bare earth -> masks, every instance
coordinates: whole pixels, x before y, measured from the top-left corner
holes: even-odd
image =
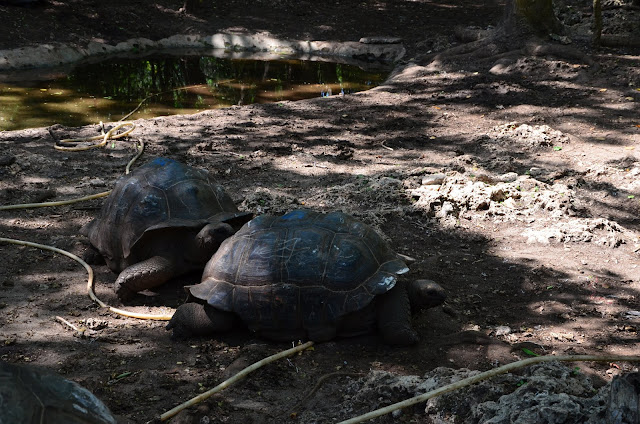
[[[398,252],[415,257],[409,277],[436,279],[450,295],[444,306],[415,316],[414,323],[422,342],[408,349],[383,346],[375,335],[320,344],[298,356],[271,364],[178,418],[182,422],[206,423],[337,422],[415,393],[370,386],[383,370],[387,376],[424,375],[438,367],[484,370],[535,354],[637,354],[640,350],[640,160],[640,51],[629,49],[590,51],[583,31],[590,26],[590,9],[577,3],[559,5],[559,15],[576,31],[573,46],[589,54],[595,63],[551,57],[520,56],[505,64],[476,60],[430,65],[428,54],[456,45],[453,25],[497,25],[502,15],[502,3],[453,0],[446,3],[392,0],[361,3],[338,1],[226,1],[192,15],[179,12],[182,1],[50,1],[34,7],[0,6],[0,50],[54,41],[82,46],[93,39],[113,43],[136,37],[157,39],[180,33],[209,34],[220,32],[266,33],[285,39],[352,41],[375,35],[403,37],[408,52],[404,62],[385,85],[357,95],[208,111],[195,115],[139,120],[133,136],[148,145],[141,161],[162,155],[211,170],[244,211],[279,213],[299,207],[349,212],[380,230]],[[162,323],[124,318],[101,309],[87,297],[85,269],[69,259],[36,249],[2,244],[0,276],[0,358],[9,362],[38,364],[80,383],[100,397],[123,422],[143,423],[213,386],[253,362],[291,345],[266,342],[242,330],[213,339],[174,342]],[[74,153],[53,150],[54,139],[98,135],[98,126],[77,128],[55,127],[0,133],[0,205],[78,197],[110,189],[134,152],[130,142],[120,140],[108,149]],[[71,206],[0,212],[0,236],[52,245],[82,255],[88,243],[77,231],[94,216],[101,200]],[[111,305],[141,312],[164,312],[184,301],[183,285],[198,282],[198,274],[182,277],[158,292],[121,305],[111,291],[115,276],[104,266],[95,266],[98,296]],[[451,404],[442,412],[420,406],[379,422],[463,422]],[[597,389],[634,363],[576,363]],[[638,23],[638,11],[615,9],[605,12],[605,31],[624,32],[629,21]],[[58,315],[83,330],[82,336],[56,319]]]

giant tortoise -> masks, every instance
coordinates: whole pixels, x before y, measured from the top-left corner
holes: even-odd
[[[437,306],[445,300],[445,293],[439,285],[429,280],[402,281],[397,276],[408,272],[408,266],[372,228],[341,212],[324,214],[307,210],[296,210],[279,217],[260,215],[244,225],[236,234],[224,241],[205,267],[201,283],[187,288],[194,300],[180,306],[167,326],[177,338],[193,335],[207,335],[231,329],[237,317],[251,330],[266,338],[279,341],[305,339],[321,342],[340,336],[364,334],[378,328],[385,343],[403,345],[415,343],[419,338],[410,323],[411,308],[419,309]]]
[[[253,216],[249,213],[239,212],[232,200],[220,185],[216,184],[207,171],[197,169],[170,159],[157,158],[117,180],[113,190],[103,205],[98,216],[83,229],[92,244],[104,258],[110,269],[120,274],[115,283],[115,291],[121,299],[130,298],[134,293],[161,285],[175,276],[194,270],[202,269],[223,240],[231,235]]]
[[[89,391],[76,383],[55,374],[29,366],[18,365],[0,361],[0,424],[116,424],[116,420],[105,405]]]

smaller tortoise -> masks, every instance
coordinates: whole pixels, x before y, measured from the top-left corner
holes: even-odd
[[[76,383],[49,372],[40,370],[36,368],[12,364],[0,360],[0,424],[36,423],[41,424],[117,424],[116,420],[105,405],[89,391]]]
[[[377,327],[387,344],[409,345],[418,341],[417,333],[411,328],[410,317],[411,309],[424,309],[442,304],[446,296],[442,288],[430,280],[400,281],[397,276],[408,271],[406,264],[374,230],[350,216],[340,212],[324,214],[306,210],[296,210],[279,217],[262,215],[245,224],[236,234],[225,240],[206,266],[201,283],[187,288],[195,301],[180,306],[167,326],[177,338],[193,335],[207,335],[232,329],[237,316],[251,330],[266,338],[279,341],[305,339],[321,342],[340,336],[351,336],[371,332]]]
[[[203,267],[222,242],[251,218],[253,214],[239,212],[232,200],[220,185],[214,183],[208,172],[191,167],[170,159],[157,158],[117,180],[112,192],[103,205],[97,218],[84,227],[82,231],[104,259],[111,270],[120,274],[115,283],[116,292],[121,299],[131,298],[134,293],[161,285],[174,277]]]

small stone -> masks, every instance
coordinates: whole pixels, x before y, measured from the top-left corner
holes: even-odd
[[[518,175],[516,172],[508,172],[510,173],[503,174],[497,177],[496,180],[500,182],[505,182],[505,183],[517,181]]]
[[[423,176],[422,181],[422,185],[440,185],[443,183],[446,176],[443,174],[437,173],[439,174],[431,174]]]
[[[99,178],[94,178],[89,181],[90,186],[95,187],[102,187],[106,186],[106,182],[103,180]]]
[[[441,209],[437,214],[436,212],[436,217],[441,218],[445,218],[453,214],[455,208],[451,202],[445,201],[442,205]]]
[[[510,334],[512,330],[511,329],[509,326],[499,326],[497,327],[496,328],[496,334],[497,336],[501,336]]]
[[[516,209],[517,207],[517,206],[514,199],[511,197],[510,197],[503,201],[503,205],[508,208],[512,209]]]
[[[542,175],[544,172],[543,168],[533,167],[529,169],[529,175],[530,175],[534,177]]]

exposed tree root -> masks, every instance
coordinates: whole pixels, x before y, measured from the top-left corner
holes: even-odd
[[[428,63],[427,70],[438,71],[446,64],[452,64],[461,62],[474,64],[492,69],[497,65],[497,61],[503,62],[523,56],[552,56],[562,60],[594,66],[594,62],[589,56],[575,47],[564,44],[557,44],[546,40],[553,37],[557,39],[559,34],[564,34],[565,29],[554,13],[552,0],[507,0],[503,19],[499,26],[491,30],[486,30],[475,28],[455,28],[454,32],[457,38],[465,43],[434,55],[422,57],[421,61]],[[593,0],[598,4],[602,0]]]
[[[594,67],[595,63],[587,54],[572,46],[546,42],[526,31],[518,32],[507,32],[503,26],[490,31],[473,28],[457,28],[455,32],[456,36],[467,43],[454,47],[442,52],[421,58],[421,60],[428,63],[427,69],[433,71],[441,70],[445,65],[462,62],[477,63],[492,69],[501,62],[507,61],[511,59],[515,60],[519,57],[526,56],[536,56],[540,57],[549,56],[575,63],[581,63]]]

